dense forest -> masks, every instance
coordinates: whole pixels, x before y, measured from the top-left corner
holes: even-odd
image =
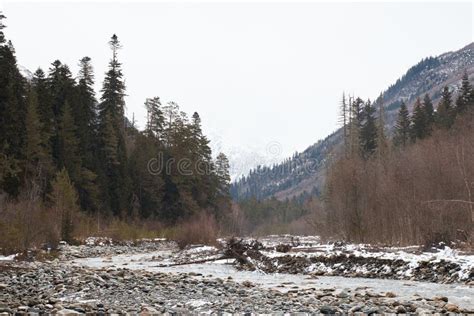
[[[147,121],[144,131],[137,130],[134,122],[125,117],[125,81],[119,57],[121,44],[115,34],[109,41],[111,57],[98,98],[93,88],[95,80],[91,58],[85,57],[79,60],[80,71],[75,78],[67,66],[56,59],[47,71],[37,68],[32,79],[23,78],[18,68],[13,45],[4,34],[5,16],[0,14],[0,229],[3,235],[16,240],[12,243],[26,246],[37,240],[44,242],[50,239],[71,241],[78,232],[78,219],[90,223],[82,226],[89,230],[92,218],[98,222],[96,226],[114,219],[124,222],[158,222],[162,225],[171,226],[204,213],[219,221],[224,220],[226,211],[230,208],[228,160],[223,153],[213,157],[208,140],[201,130],[201,119],[198,112],[189,117],[173,101],[163,105],[159,97],[146,99]]]

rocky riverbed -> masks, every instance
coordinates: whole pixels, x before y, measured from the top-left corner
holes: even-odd
[[[237,282],[230,276],[225,279],[205,276],[197,273],[181,273],[175,274],[116,268],[98,269],[84,268],[58,261],[43,263],[3,264],[0,271],[0,313],[55,313],[62,314],[85,313],[175,313],[202,312],[277,313],[292,312],[349,313],[353,312],[374,313],[417,313],[450,312],[473,313],[474,311],[450,303],[448,297],[423,297],[415,295],[410,299],[399,299],[395,293],[389,292],[376,293],[365,287],[354,289],[337,289],[333,287],[322,288],[290,289],[283,291],[262,288],[249,281]]]
[[[321,244],[317,237],[299,238],[275,236],[257,241],[248,238],[241,244],[247,245],[239,256],[229,256],[229,244],[221,240],[221,247],[192,246],[180,251],[174,242],[163,240],[144,240],[136,242],[114,243],[110,240],[90,238],[81,246],[62,245],[57,258],[50,261],[26,261],[0,260],[0,314],[29,313],[55,313],[62,314],[85,313],[217,313],[221,312],[258,313],[308,312],[315,313],[458,313],[474,313],[474,286],[472,282],[473,256],[448,249],[427,253],[414,249],[377,249],[368,246]],[[358,278],[353,271],[362,271],[364,276],[372,279]],[[457,274],[455,278],[444,278],[449,274]],[[240,264],[241,256],[249,261]],[[387,266],[395,272],[391,274],[387,272]],[[420,279],[436,282],[416,282]],[[317,263],[321,270],[313,269]]]

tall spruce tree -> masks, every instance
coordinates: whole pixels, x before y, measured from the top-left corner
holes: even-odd
[[[161,102],[159,97],[150,98],[146,99],[145,103],[145,107],[147,111],[147,116],[146,133],[152,136],[161,141],[163,136],[164,122],[164,117],[163,112],[161,108]]]
[[[362,112],[362,120],[360,137],[361,145],[363,156],[367,158],[375,152],[377,144],[377,128],[374,115],[376,109],[372,105],[371,101],[368,100],[365,105]]]
[[[415,103],[413,112],[412,116],[411,135],[413,141],[416,141],[417,139],[421,139],[425,138],[428,134],[428,122],[427,115],[426,111],[421,102],[421,98],[417,98]]]
[[[73,109],[76,102],[75,89],[75,82],[67,65],[63,65],[58,59],[52,63],[52,67],[50,68],[47,80],[48,84],[48,89],[50,92],[50,104],[53,114],[53,134],[51,138],[52,154],[54,160],[58,168],[62,168],[64,164],[61,160],[60,153],[61,149],[60,127],[65,105],[67,102]]]
[[[87,168],[92,169],[96,166],[97,148],[94,146],[97,128],[97,103],[94,90],[94,76],[90,57],[83,57],[79,63],[79,79],[77,87],[78,93],[77,104],[73,111],[77,130],[77,134],[79,142],[79,147],[83,157],[83,163]]]
[[[437,126],[441,128],[448,129],[452,126],[454,119],[454,112],[452,106],[452,94],[449,88],[445,86],[442,92],[441,100],[438,106],[436,114],[436,122]]]
[[[43,179],[47,177],[47,170],[49,171],[50,166],[47,162],[49,158],[48,153],[45,148],[45,141],[42,135],[42,124],[41,124],[38,112],[38,100],[35,91],[30,90],[28,97],[28,106],[26,120],[26,130],[25,161],[24,171],[25,181],[28,187],[36,186],[40,192],[44,192],[45,187],[42,183]]]
[[[350,124],[349,128],[350,138],[349,136],[350,144],[350,148],[351,156],[356,156],[361,154],[361,138],[362,116],[364,102],[361,98],[357,98],[350,103]]]
[[[7,42],[3,30],[6,26],[2,23],[5,17],[0,11],[0,148],[4,157],[8,157],[8,161],[14,161],[18,162],[24,159],[24,149],[26,137],[26,128],[25,123],[27,110],[26,97],[26,82],[18,70],[14,48],[11,42]],[[14,195],[18,195],[22,183],[21,178],[18,173],[8,173],[9,176],[3,179],[5,190]]]
[[[80,154],[79,141],[76,134],[77,128],[75,124],[71,108],[67,100],[63,109],[63,114],[60,122],[58,135],[59,141],[59,152],[58,161],[59,169],[66,168],[68,174],[73,182],[77,185],[81,182],[81,172],[82,164]]]
[[[105,198],[106,202],[104,207],[111,210],[116,215],[124,215],[128,212],[130,195],[130,180],[127,167],[127,150],[125,142],[126,135],[125,118],[124,114],[125,104],[124,98],[125,94],[125,85],[123,81],[123,76],[121,68],[121,64],[118,60],[118,50],[122,47],[116,35],[114,34],[109,42],[110,47],[112,51],[112,58],[103,84],[101,102],[99,105],[99,133],[102,145],[103,167],[102,185],[105,189]]]
[[[385,157],[387,154],[389,149],[389,145],[385,129],[385,114],[383,102],[383,96],[381,96],[380,101],[378,117],[377,132],[377,148],[376,150],[378,157]]]
[[[426,121],[426,128],[427,136],[431,135],[433,128],[433,127],[435,120],[435,114],[433,104],[429,95],[427,94],[426,93],[423,99],[423,107],[425,115]]]
[[[218,184],[218,194],[224,197],[228,197],[229,195],[230,180],[231,180],[229,172],[229,168],[230,166],[229,161],[227,157],[224,153],[220,152],[216,158],[215,167],[215,171],[217,176]]]
[[[51,144],[51,138],[54,132],[54,122],[55,118],[53,112],[51,104],[51,97],[50,92],[48,88],[48,81],[43,70],[39,67],[34,73],[32,82],[33,88],[37,98],[38,104],[38,112],[42,127],[42,132],[47,141],[48,147],[48,153],[51,154],[52,153]]]
[[[348,145],[349,141],[348,137],[349,133],[349,129],[348,126],[350,113],[349,112],[349,106],[348,106],[346,98],[345,93],[343,93],[340,106],[340,123],[342,124],[342,128],[344,144],[344,152],[347,157],[348,151]]]
[[[458,114],[462,114],[468,109],[472,108],[474,105],[473,89],[469,81],[469,78],[466,70],[465,70],[462,78],[461,85],[461,86],[458,97],[456,101],[456,113]]]
[[[408,110],[406,105],[403,100],[399,110],[397,122],[395,128],[393,141],[395,146],[401,146],[401,147],[405,146],[409,143],[410,137],[410,119]]]

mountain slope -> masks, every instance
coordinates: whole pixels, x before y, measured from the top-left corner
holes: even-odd
[[[325,138],[310,146],[304,151],[272,167],[260,166],[250,172],[248,176],[243,177],[232,184],[231,191],[233,198],[239,200],[254,197],[261,199],[268,198],[273,196],[279,199],[291,198],[306,193],[317,193],[322,190],[324,181],[326,167],[342,141],[341,128]],[[399,79],[383,93],[383,99],[377,98],[376,105],[382,102],[385,110],[387,129],[391,130],[396,120],[398,109],[403,99],[411,110],[417,97],[428,93],[436,106],[439,100],[441,91],[444,86],[449,86],[456,93],[460,85],[462,75],[465,69],[471,81],[474,80],[474,42],[465,47],[455,52],[449,52],[436,57],[425,58],[416,65],[412,67]]]

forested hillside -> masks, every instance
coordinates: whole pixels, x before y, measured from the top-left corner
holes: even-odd
[[[110,62],[98,96],[93,89],[95,77],[91,58],[85,57],[79,60],[80,71],[75,77],[66,65],[58,60],[53,61],[47,70],[38,68],[28,80],[20,74],[13,45],[4,34],[5,16],[0,16],[0,231],[16,245],[29,246],[33,241],[72,240],[79,222],[90,219],[97,224],[85,224],[86,229],[100,225],[100,219],[116,220],[139,223],[146,218],[147,223],[156,222],[162,225],[172,225],[203,213],[222,221],[229,206],[229,168],[226,156],[220,153],[215,160],[209,146],[209,141],[201,131],[201,119],[197,112],[188,117],[175,102],[162,103],[158,96],[143,100],[148,114],[146,128],[140,132],[125,115],[125,80],[119,55],[121,44],[117,36],[113,35],[108,43],[111,49]]]
[[[263,199],[273,196],[281,200],[306,193],[320,193],[323,189],[324,180],[327,173],[328,161],[337,154],[341,147],[343,139],[343,129],[341,128],[329,136],[281,163],[274,166],[261,166],[251,171],[249,175],[235,181],[231,186],[232,197],[238,201],[252,197]],[[428,94],[435,108],[438,104],[444,87],[448,87],[453,96],[457,96],[461,87],[461,80],[464,72],[466,72],[470,81],[474,78],[474,42],[457,51],[446,53],[439,56],[426,58],[411,68],[394,84],[376,98],[373,105],[377,112],[382,104],[384,110],[385,126],[388,135],[392,134],[400,104],[404,101],[409,110],[413,110],[417,98]],[[345,95],[346,105],[356,97]],[[340,122],[343,124],[343,117]]]
[[[348,123],[343,126],[345,134],[342,153],[334,161],[329,169],[324,195],[324,206],[314,219],[324,223],[329,235],[361,242],[380,242],[392,244],[425,244],[456,241],[461,242],[472,241],[472,231],[474,216],[474,162],[471,158],[474,154],[474,91],[465,71],[456,99],[448,86],[444,87],[436,112],[428,93],[423,99],[417,98],[411,115],[404,102],[400,105],[392,139],[386,136],[383,111],[376,116],[374,106],[357,98],[347,109]]]

